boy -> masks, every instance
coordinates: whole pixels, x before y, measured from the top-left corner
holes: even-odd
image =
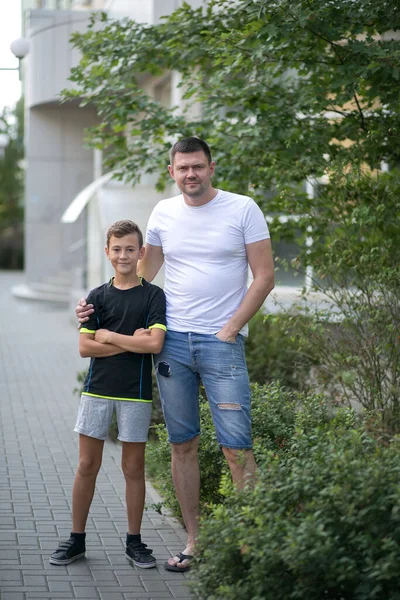
[[[50,564],[65,565],[85,556],[85,527],[94,492],[97,475],[101,465],[104,442],[107,436],[114,408],[117,415],[119,438],[122,443],[122,470],[125,476],[128,529],[126,541],[126,558],[138,567],[149,568],[157,566],[151,550],[141,541],[140,530],[145,498],[144,456],[152,408],[151,354],[160,352],[163,345],[166,330],[165,297],[161,289],[147,282],[136,274],[137,263],[144,255],[142,232],[134,222],[126,220],[114,223],[107,231],[107,244],[104,250],[114,269],[114,277],[107,283],[91,291],[89,297],[95,311],[80,330],[79,347],[81,357],[91,357],[89,370],[85,382],[75,428],[79,435],[79,461],[73,488],[72,501],[72,531],[69,540],[61,543],[58,548],[50,557]]]

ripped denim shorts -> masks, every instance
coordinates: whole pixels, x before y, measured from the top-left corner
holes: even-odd
[[[160,354],[154,356],[154,362],[164,415],[170,442],[177,444],[188,441],[200,434],[199,402],[199,387],[200,381],[204,386],[215,426],[217,439],[220,446],[235,449],[252,449],[251,435],[250,388],[244,350],[244,337],[238,334],[235,342],[223,342],[213,334],[187,333],[168,331],[163,349]]]

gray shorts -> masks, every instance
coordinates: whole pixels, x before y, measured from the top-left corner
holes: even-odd
[[[147,442],[152,409],[152,402],[142,402],[115,400],[99,397],[89,396],[82,394],[75,426],[74,431],[87,436],[102,440],[107,438],[114,410],[115,410],[118,424],[118,439],[123,442]]]

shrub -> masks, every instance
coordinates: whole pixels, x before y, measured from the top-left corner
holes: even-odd
[[[249,322],[249,335],[246,341],[246,355],[250,381],[261,384],[268,384],[278,381],[285,387],[292,389],[304,389],[308,386],[311,365],[317,364],[317,357],[313,355],[312,348],[306,346],[304,340],[299,341],[299,333],[306,329],[310,319],[299,314],[282,313],[266,315],[259,311]]]
[[[264,460],[265,452],[282,453],[289,452],[298,427],[311,429],[316,424],[325,423],[330,420],[330,412],[326,403],[318,396],[307,396],[303,394],[288,391],[277,384],[269,386],[262,386],[252,384],[252,414],[254,449],[256,460],[260,463]],[[201,480],[200,500],[203,513],[207,514],[213,505],[223,501],[226,492],[224,491],[225,481],[229,472],[223,454],[218,445],[208,403],[202,399],[200,407],[201,433],[199,447],[199,457]],[[177,517],[181,517],[179,505],[177,501],[170,470],[170,460],[171,454],[165,426],[161,424],[154,427],[159,440],[156,444],[148,446],[146,460],[149,470],[155,478],[155,484],[163,497],[165,506]]]
[[[223,473],[227,470],[224,457],[217,443],[215,432],[208,404],[201,398],[200,405],[201,434],[199,448],[199,458],[201,479],[200,502],[205,511],[211,502],[222,502],[223,496],[219,490],[220,481]],[[180,508],[172,481],[171,470],[171,449],[165,424],[156,424],[152,428],[158,439],[156,443],[148,445],[146,449],[146,458],[147,472],[152,474],[155,485],[163,498],[164,505],[175,517],[182,519]]]
[[[400,598],[400,486],[399,439],[385,446],[365,431],[364,425],[351,409],[341,409],[331,421],[305,431],[298,427],[291,441],[290,452],[265,454],[259,481],[253,491],[248,489],[243,493],[232,492],[224,505],[215,506],[207,521],[203,520],[200,533],[195,590],[201,600],[395,600]]]
[[[304,320],[298,321],[301,332],[297,340],[303,340],[308,349],[311,345],[319,357],[321,366],[315,372],[327,391],[350,405],[356,402],[366,410],[380,410],[382,424],[391,434],[400,432],[400,345],[399,341],[400,319],[400,229],[394,216],[400,212],[400,170],[395,168],[387,173],[376,173],[373,177],[364,175],[355,168],[346,168],[343,173],[332,176],[330,184],[321,188],[318,197],[319,210],[314,209],[309,225],[312,230],[313,244],[302,248],[302,258],[298,264],[312,266],[314,274],[313,290],[323,294],[324,301],[317,304],[311,300],[306,309],[310,318],[308,326],[303,328]]]

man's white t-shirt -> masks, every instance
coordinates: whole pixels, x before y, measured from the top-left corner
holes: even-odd
[[[247,290],[248,264],[245,245],[269,238],[269,232],[264,215],[255,202],[249,197],[218,190],[217,195],[207,204],[195,207],[186,204],[182,195],[160,201],[155,207],[149,219],[146,236],[146,242],[154,246],[162,246],[165,263],[165,292],[167,304],[167,328],[172,331],[211,334],[218,332],[237,310]],[[247,326],[240,332],[247,336]]]

